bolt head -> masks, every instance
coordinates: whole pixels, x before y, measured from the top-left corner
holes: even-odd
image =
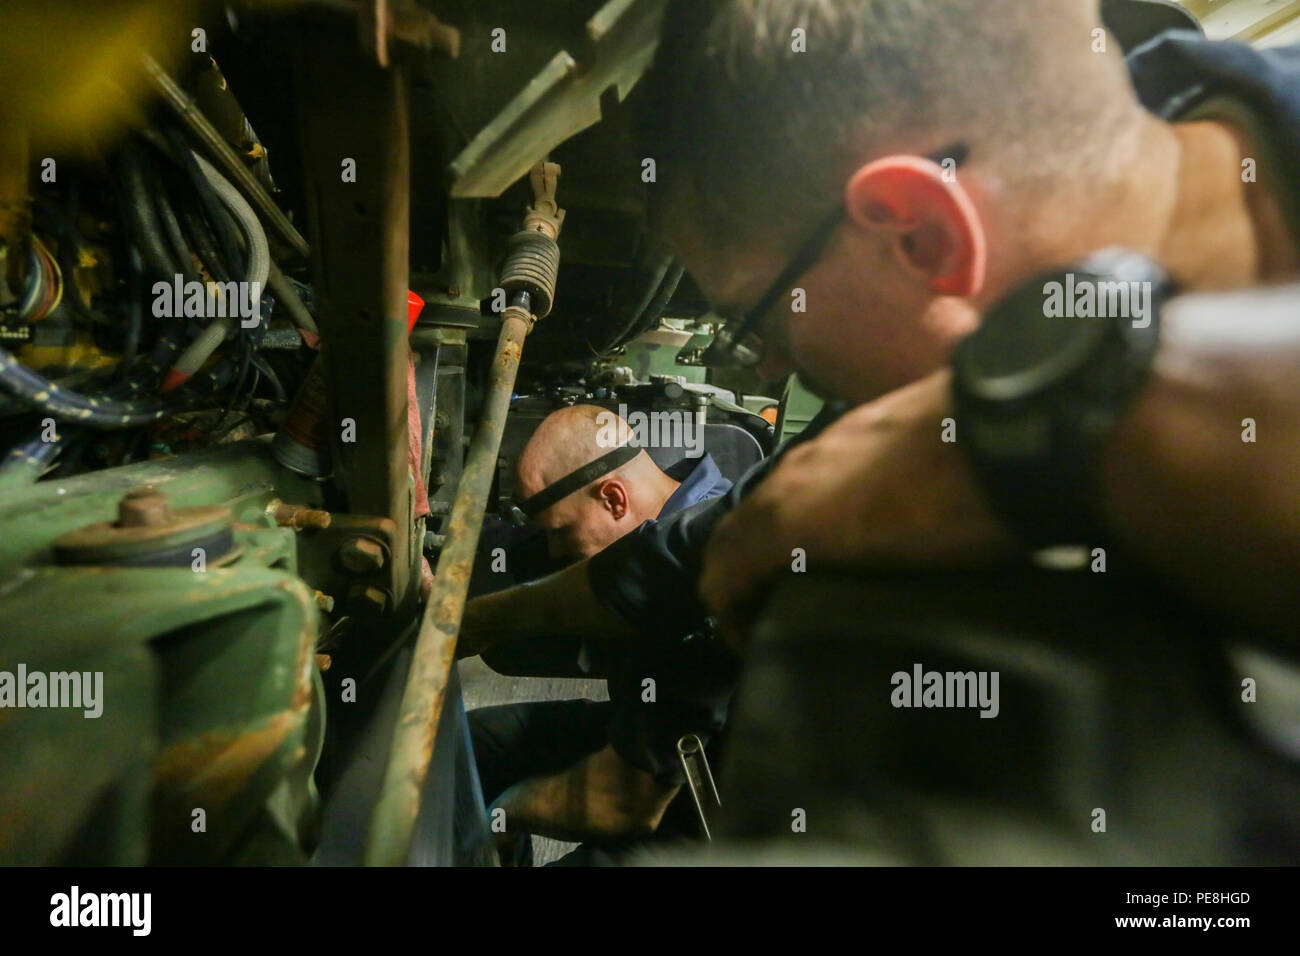
[[[120,500],[118,508],[119,515],[118,524],[123,527],[163,526],[173,520],[167,497],[151,486],[146,486],[129,492]]]
[[[367,585],[354,585],[349,591],[349,598],[352,603],[359,606],[364,610],[374,613],[383,613],[388,609],[389,597],[386,591],[378,587]]]
[[[339,560],[343,567],[353,573],[359,574],[372,573],[382,569],[386,561],[386,550],[383,544],[371,538],[363,537],[354,537],[346,540],[341,546],[338,553]]]

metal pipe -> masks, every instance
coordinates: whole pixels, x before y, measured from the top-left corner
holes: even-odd
[[[420,808],[420,797],[432,757],[433,745],[455,659],[456,640],[465,606],[471,571],[525,338],[533,324],[527,293],[519,293],[505,312],[490,375],[482,416],[471,442],[446,530],[446,542],[436,567],[434,586],[426,603],[385,774],[383,789],[374,808],[364,859],[367,865],[405,865]]]
[[[268,282],[270,290],[275,294],[279,303],[288,313],[295,327],[314,334],[319,334],[318,326],[295,289],[273,259],[270,264]]]
[[[309,258],[310,246],[266,191],[261,183],[189,97],[154,59],[146,55],[144,59],[145,72],[151,85],[163,98],[168,105],[202,143],[214,159],[232,179],[269,225],[292,249],[294,253],[304,259]]]

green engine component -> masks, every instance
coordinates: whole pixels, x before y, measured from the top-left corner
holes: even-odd
[[[778,423],[778,439],[783,442],[801,433],[823,408],[824,401],[806,389],[795,375],[791,375],[788,380]]]
[[[318,629],[317,598],[298,576],[295,535],[266,516],[265,507],[274,497],[309,502],[315,488],[277,467],[263,443],[242,443],[167,461],[138,464],[67,481],[49,481],[3,499],[0,516],[0,864],[304,863],[312,849],[317,797],[311,779],[323,738],[323,691],[314,655]],[[125,491],[151,485],[178,509],[223,505],[235,517],[233,558],[219,567],[61,566],[55,563],[53,541],[89,523],[113,521]]]

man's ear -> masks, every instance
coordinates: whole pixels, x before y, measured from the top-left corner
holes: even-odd
[[[597,487],[596,492],[602,506],[609,511],[614,520],[620,520],[628,513],[629,505],[629,499],[628,490],[621,480],[612,478],[601,482]]]
[[[934,161],[915,156],[897,155],[876,160],[858,169],[849,179],[844,192],[848,219],[860,228],[877,233],[889,233],[898,262],[910,275],[920,278],[935,294],[974,297],[983,287],[987,257],[985,232],[978,213],[964,187]]]

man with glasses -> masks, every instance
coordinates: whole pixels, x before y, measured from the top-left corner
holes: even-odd
[[[715,616],[742,632],[764,586],[791,569],[792,549],[804,549],[808,568],[985,565],[1045,545],[1117,539],[1161,577],[1293,648],[1300,568],[1300,328],[1295,283],[1300,271],[1300,51],[1211,42],[1190,31],[1166,33],[1131,52],[1127,65],[1094,0],[800,0],[697,0],[669,4],[655,68],[643,83],[645,155],[655,157],[659,180],[648,189],[653,219],[717,309],[734,317],[716,348],[772,377],[795,369],[814,391],[858,408],[757,468],[711,508],[644,525],[595,557],[467,618],[469,629],[503,627],[525,606],[549,625],[617,640],[650,641]],[[1146,323],[1114,315],[1078,321],[1049,314],[1047,288],[1091,286],[1145,290]],[[1249,429],[1267,421],[1271,439],[1255,441]]]

